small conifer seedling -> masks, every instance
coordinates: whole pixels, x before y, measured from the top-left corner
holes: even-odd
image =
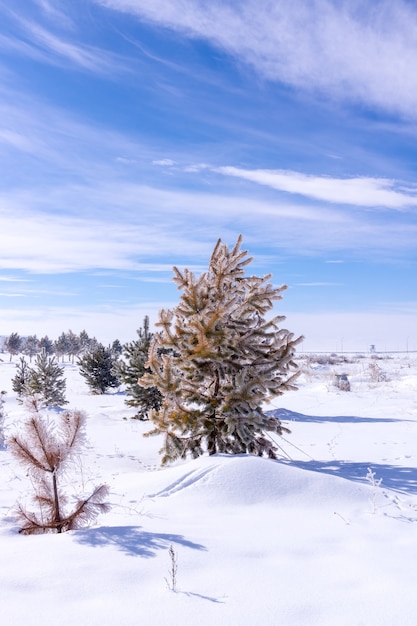
[[[66,382],[64,374],[64,368],[59,366],[57,359],[53,356],[47,356],[46,352],[42,351],[35,359],[34,367],[29,367],[29,377],[25,387],[24,395],[35,397],[39,399],[43,407],[62,406],[68,403],[65,398]]]
[[[20,464],[27,469],[33,488],[32,500],[36,506],[36,511],[30,511],[22,501],[17,504],[17,515],[22,524],[20,532],[26,534],[36,534],[48,532],[61,532],[83,527],[94,521],[97,515],[109,511],[109,505],[104,501],[108,493],[108,487],[104,485],[96,486],[90,495],[75,497],[73,507],[68,506],[68,498],[62,486],[66,471],[85,440],[85,413],[78,410],[68,410],[57,413],[52,417],[39,411],[36,400],[32,400],[30,416],[23,426],[21,432],[10,437],[7,442],[7,447]]]
[[[120,386],[120,382],[114,374],[114,367],[117,361],[117,357],[110,347],[106,347],[100,343],[94,347],[78,359],[79,370],[86,382],[90,390],[94,394],[104,394],[111,388],[115,388]]]

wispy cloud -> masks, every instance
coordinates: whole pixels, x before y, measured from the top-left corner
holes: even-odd
[[[73,23],[69,16],[68,11],[66,11],[64,6],[62,11],[57,2],[48,0],[34,0],[35,4],[38,5],[41,10],[47,17],[51,19],[56,23],[60,24],[67,27],[72,27]]]
[[[216,171],[226,175],[246,179],[282,191],[292,194],[296,194],[323,201],[340,204],[348,204],[366,207],[383,207],[396,209],[417,206],[417,188],[407,188],[407,192],[401,190],[401,185],[397,181],[386,179],[365,177],[347,178],[333,178],[326,176],[319,176],[307,175],[299,172],[282,170],[246,170],[230,166],[215,168]]]
[[[5,269],[18,269],[41,273],[53,273],[75,271],[113,270],[147,272],[166,271],[173,264],[197,266],[207,260],[218,237],[232,243],[240,232],[246,233],[245,244],[250,248],[252,241],[271,252],[307,255],[349,251],[357,258],[400,258],[414,249],[417,236],[417,225],[399,220],[384,221],[360,212],[350,215],[345,212],[320,207],[285,203],[279,201],[185,190],[159,189],[114,179],[106,183],[47,188],[5,193],[0,200],[0,264]],[[84,218],[79,215],[79,206],[86,207]]]
[[[33,147],[30,141],[26,136],[21,133],[6,128],[2,128],[0,131],[0,143],[6,144],[20,151],[25,152],[33,152]]]
[[[94,0],[96,4],[135,15],[141,20],[179,31],[190,37],[204,39],[249,65],[268,79],[279,81],[299,89],[325,93],[328,97],[364,103],[413,119],[417,117],[417,76],[415,69],[417,62],[417,10],[413,4],[404,0],[359,3],[348,0],[284,0],[272,3],[267,0],[243,0],[235,4],[214,0],[209,3],[198,0]]]
[[[176,163],[172,160],[167,158],[163,159],[161,159],[152,161],[152,164],[156,165],[165,166],[172,166]]]
[[[111,127],[104,127],[90,122],[33,94],[7,84],[0,84],[0,158],[2,165],[2,187],[16,179],[18,187],[25,188],[26,179],[36,178],[40,183],[43,177],[49,179],[52,172],[64,180],[70,175],[81,180],[90,179],[96,176],[99,180],[114,176],[129,164],[138,167],[152,169],[151,161],[155,156],[155,148],[147,146],[138,136],[135,140],[128,136],[118,132]]]
[[[53,17],[53,24],[54,30],[50,30],[46,24],[40,24],[34,18],[30,19],[17,12],[0,6],[0,13],[2,8],[3,16],[8,18],[13,25],[12,32],[3,32],[0,36],[0,48],[47,63],[57,65],[67,64],[96,73],[117,76],[128,71],[127,59],[105,49],[90,45],[77,41],[73,32],[68,36],[66,29],[57,29],[58,25],[68,26],[70,20],[64,20],[62,14],[46,2],[42,2],[41,6],[48,15]]]
[[[385,221],[383,212],[351,212],[344,205],[363,207],[380,206],[403,209],[417,204],[413,185],[405,186],[393,180],[366,177],[349,179],[313,176],[287,170],[245,170],[241,168],[209,166],[196,160],[197,167],[183,166],[184,158],[171,150],[172,158],[137,138],[133,140],[119,133],[88,124],[38,100],[0,87],[10,103],[0,102],[0,153],[7,181],[14,181],[8,190],[4,184],[0,197],[0,258],[4,268],[17,268],[35,272],[50,272],[110,269],[149,271],[152,264],[191,263],[195,265],[207,259],[218,236],[232,242],[240,232],[246,233],[247,246],[252,241],[283,253],[308,255],[322,253],[338,255],[347,250],[362,258],[375,255],[397,258],[415,249],[417,226],[406,211],[395,213],[395,220]],[[238,178],[257,183],[243,194]],[[159,165],[170,170],[169,180],[161,180]],[[116,160],[120,154],[133,163],[127,165]],[[284,191],[288,196],[273,194],[268,188]],[[138,171],[148,184],[137,184]]]
[[[18,277],[0,276],[0,282],[12,283],[29,282],[31,282],[27,279],[20,278]]]
[[[23,212],[10,211],[7,216],[4,211],[0,217],[1,244],[0,263],[3,268],[19,269],[37,273],[56,273],[91,270],[98,268],[129,270],[138,269],[136,260],[142,255],[154,257],[155,244],[163,245],[168,241],[161,241],[162,233],[155,228],[114,222],[62,216],[27,210]]]

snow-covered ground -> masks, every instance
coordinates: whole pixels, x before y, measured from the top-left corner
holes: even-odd
[[[30,536],[20,535],[13,514],[14,503],[31,489],[26,477],[7,450],[0,450],[0,589],[2,626],[119,626],[218,625],[237,626],[415,626],[417,619],[417,355],[409,353],[381,359],[343,355],[352,362],[329,363],[322,355],[320,363],[305,356],[298,391],[287,393],[271,405],[293,432],[279,440],[284,459],[277,461],[247,456],[227,457],[222,455],[191,460],[160,469],[158,438],[142,438],[151,425],[130,419],[134,412],[125,406],[123,393],[91,396],[75,365],[65,364],[68,407],[85,409],[88,414],[88,446],[74,480],[86,489],[94,482],[106,482],[110,487],[111,513],[100,516],[93,527],[68,533]],[[17,402],[10,386],[16,363],[0,362],[0,390],[6,390],[7,431],[12,432],[24,417],[24,409]],[[332,384],[335,374],[348,373],[352,391],[341,391]],[[170,545],[177,561],[176,592],[172,590]]]

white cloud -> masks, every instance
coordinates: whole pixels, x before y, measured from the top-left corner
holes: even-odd
[[[417,105],[417,13],[414,4],[403,0],[382,0],[357,3],[350,0],[285,0],[274,2],[267,0],[243,0],[237,3],[224,2],[224,0],[152,0],[94,0],[97,4],[133,14],[140,19],[179,31],[190,37],[202,38],[255,68],[260,73],[269,79],[276,80],[301,89],[316,90],[331,97],[363,102],[407,117],[416,118]]]
[[[192,173],[197,172],[197,173],[201,171],[209,168],[209,165],[208,165],[204,163],[199,163],[190,165],[184,167],[184,171],[187,172]]]
[[[152,161],[152,164],[156,165],[165,166],[172,166],[176,163],[173,160],[166,158],[165,159],[155,160]]]
[[[412,206],[417,206],[417,189],[408,189],[408,193],[395,190],[398,185],[395,181],[388,179],[364,177],[346,178],[333,178],[325,176],[316,176],[303,174],[295,171],[258,169],[253,171],[229,166],[216,168],[214,171],[230,176],[246,179],[284,192],[306,196],[318,200],[334,203],[368,207],[382,207],[400,209]]]
[[[153,257],[156,252],[156,243],[162,246],[168,244],[159,230],[138,225],[62,216],[33,211],[20,212],[14,211],[7,214],[3,211],[0,217],[1,246],[0,253],[0,263],[3,269],[20,269],[38,273],[54,273],[90,270],[100,268],[122,270],[138,270],[136,259],[142,255]]]
[[[371,206],[377,202],[385,202],[385,206],[402,208],[415,203],[415,190],[385,179],[357,178],[349,180],[307,176],[299,172],[221,168],[222,176],[248,178],[262,185],[286,190],[289,199],[273,198],[260,187],[245,196],[228,182],[227,193],[216,192],[219,177],[214,168],[196,160],[193,176],[203,171],[204,192],[180,188],[190,182],[183,168],[175,170],[174,189],[159,188],[164,184],[151,161],[166,161],[159,151],[114,132],[81,123],[55,108],[11,90],[2,85],[0,91],[0,122],[6,130],[2,137],[9,143],[0,145],[9,181],[15,176],[15,190],[3,189],[0,195],[0,260],[5,268],[17,268],[35,272],[52,272],[103,269],[137,269],[144,271],[156,261],[195,264],[208,257],[218,236],[231,243],[242,232],[247,246],[255,245],[254,252],[262,246],[285,253],[307,255],[328,252],[338,256],[344,249],[364,258],[380,254],[388,258],[404,255],[415,248],[417,225],[404,214],[387,223],[378,215],[348,211],[335,203],[357,202],[359,206]],[[116,158],[122,154],[137,161],[142,174],[155,183],[144,186],[131,181],[124,165],[117,166]],[[333,202],[333,206],[309,205],[310,198]]]
[[[0,282],[8,282],[12,283],[21,282],[31,282],[27,279],[24,279],[16,277],[0,276]]]
[[[181,190],[162,190],[115,179],[107,182],[51,188],[43,184],[42,190],[28,188],[23,192],[4,192],[0,198],[0,263],[3,269],[18,269],[41,273],[55,273],[73,271],[113,270],[151,272],[155,261],[160,271],[165,271],[171,263],[197,266],[207,260],[218,237],[232,244],[239,233],[243,233],[245,244],[255,255],[264,251],[307,255],[348,251],[361,258],[399,258],[415,248],[417,225],[403,220],[379,221],[377,214],[357,213],[348,214],[341,210],[285,203],[279,201]]]

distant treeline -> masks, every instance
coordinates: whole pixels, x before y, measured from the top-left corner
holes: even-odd
[[[21,355],[27,356],[31,362],[34,356],[43,352],[47,355],[54,355],[63,362],[66,358],[73,362],[75,358],[93,350],[100,345],[98,341],[95,337],[90,337],[84,329],[78,334],[74,333],[71,329],[66,332],[62,332],[57,339],[51,339],[46,335],[40,338],[35,335],[30,335],[25,337],[21,336],[16,331],[7,336],[0,337],[0,345],[3,352],[9,354],[11,361],[14,356]],[[116,339],[111,346],[116,352],[121,350],[121,343]]]

